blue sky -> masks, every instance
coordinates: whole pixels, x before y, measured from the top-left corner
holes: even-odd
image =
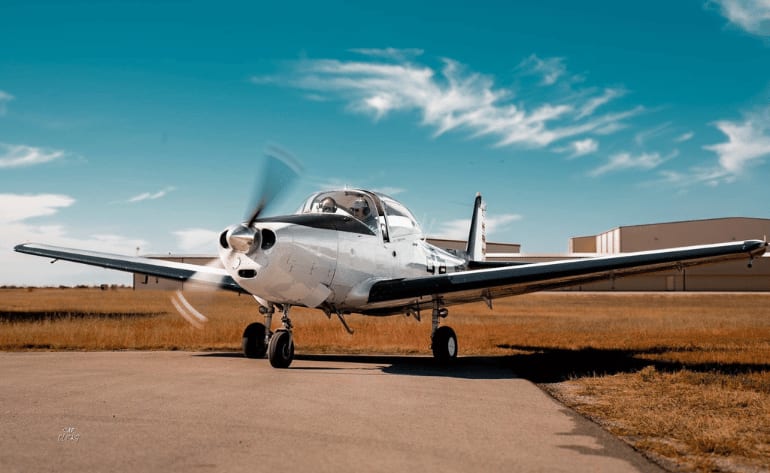
[[[4,1],[0,15],[0,284],[67,284],[129,281],[125,275],[13,254],[12,245],[30,241],[124,253],[215,253],[213,234],[242,218],[261,166],[263,149],[276,144],[291,152],[305,167],[299,182],[272,211],[293,212],[305,196],[322,188],[349,185],[388,191],[412,209],[430,236],[461,236],[466,232],[475,193],[481,191],[488,202],[489,240],[521,243],[526,253],[564,253],[570,236],[595,234],[620,225],[729,216],[768,217],[770,137],[770,0],[615,2],[389,2],[384,6],[351,5],[347,2],[98,2],[20,2]]]

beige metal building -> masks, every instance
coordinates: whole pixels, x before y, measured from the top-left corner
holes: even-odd
[[[618,227],[596,235],[570,238],[568,255],[521,255],[521,245],[506,243],[487,243],[488,259],[502,261],[537,262],[660,249],[675,247],[763,238],[770,234],[770,219],[734,217]],[[570,291],[770,291],[770,257],[755,259],[751,268],[747,267],[748,260],[742,260],[631,277],[602,281],[564,289]],[[182,286],[174,281],[134,274],[134,289],[177,289]],[[148,256],[174,261],[197,264],[220,264],[217,257],[203,255],[181,256]],[[465,250],[466,241],[442,239],[428,239],[429,243],[451,250]]]
[[[593,236],[574,237],[570,239],[569,252],[575,255],[602,255],[661,249],[675,247],[763,238],[770,234],[770,219],[733,217],[662,223],[619,227]],[[577,286],[571,290],[680,291],[770,291],[770,258],[755,259],[750,269],[746,261],[734,261],[710,265],[650,274]]]

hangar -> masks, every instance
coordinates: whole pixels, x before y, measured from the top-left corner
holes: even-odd
[[[622,226],[594,235],[569,238],[568,253],[557,255],[537,255],[521,253],[521,245],[510,243],[487,243],[487,256],[489,260],[525,262],[537,262],[576,258],[704,244],[765,238],[770,232],[770,219],[736,217]],[[764,257],[754,261],[751,268],[747,268],[748,261],[734,261],[698,267],[686,268],[618,279],[612,279],[561,289],[565,291],[770,291],[770,258]],[[134,273],[133,282],[134,289],[177,289],[181,286],[178,282]],[[197,264],[219,264],[215,256],[200,255],[148,256],[174,261]],[[466,241],[461,240],[437,239],[427,238],[429,243],[451,250],[465,250]]]

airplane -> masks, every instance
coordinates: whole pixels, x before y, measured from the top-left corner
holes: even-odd
[[[295,306],[320,309],[329,317],[336,315],[348,332],[352,333],[344,317],[352,313],[374,316],[404,314],[420,321],[423,311],[431,311],[431,347],[434,358],[443,363],[450,362],[458,356],[458,338],[450,326],[441,324],[451,305],[484,300],[491,310],[493,299],[637,274],[745,258],[750,262],[765,253],[768,243],[759,239],[536,263],[495,262],[486,260],[485,203],[479,193],[475,197],[466,251],[451,251],[429,244],[413,214],[402,203],[383,193],[361,189],[340,189],[317,192],[310,196],[294,214],[261,218],[262,211],[281,189],[277,181],[266,178],[268,190],[261,195],[244,222],[226,227],[218,237],[218,252],[223,268],[27,243],[15,246],[16,252],[204,285],[252,295],[265,321],[249,324],[243,332],[242,351],[247,358],[262,358],[266,354],[273,368],[288,368],[293,360],[295,347],[290,309]],[[203,318],[181,295],[177,310]],[[272,319],[278,309],[281,327],[272,332]]]

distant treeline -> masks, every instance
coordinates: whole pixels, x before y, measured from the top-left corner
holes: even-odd
[[[103,290],[114,290],[128,288],[132,288],[132,286],[120,284],[103,284],[99,285],[84,285],[68,286],[64,285],[54,286],[27,286],[5,285],[0,286],[0,290],[7,289],[25,289],[29,291],[32,291],[36,289],[91,289],[97,288]]]

